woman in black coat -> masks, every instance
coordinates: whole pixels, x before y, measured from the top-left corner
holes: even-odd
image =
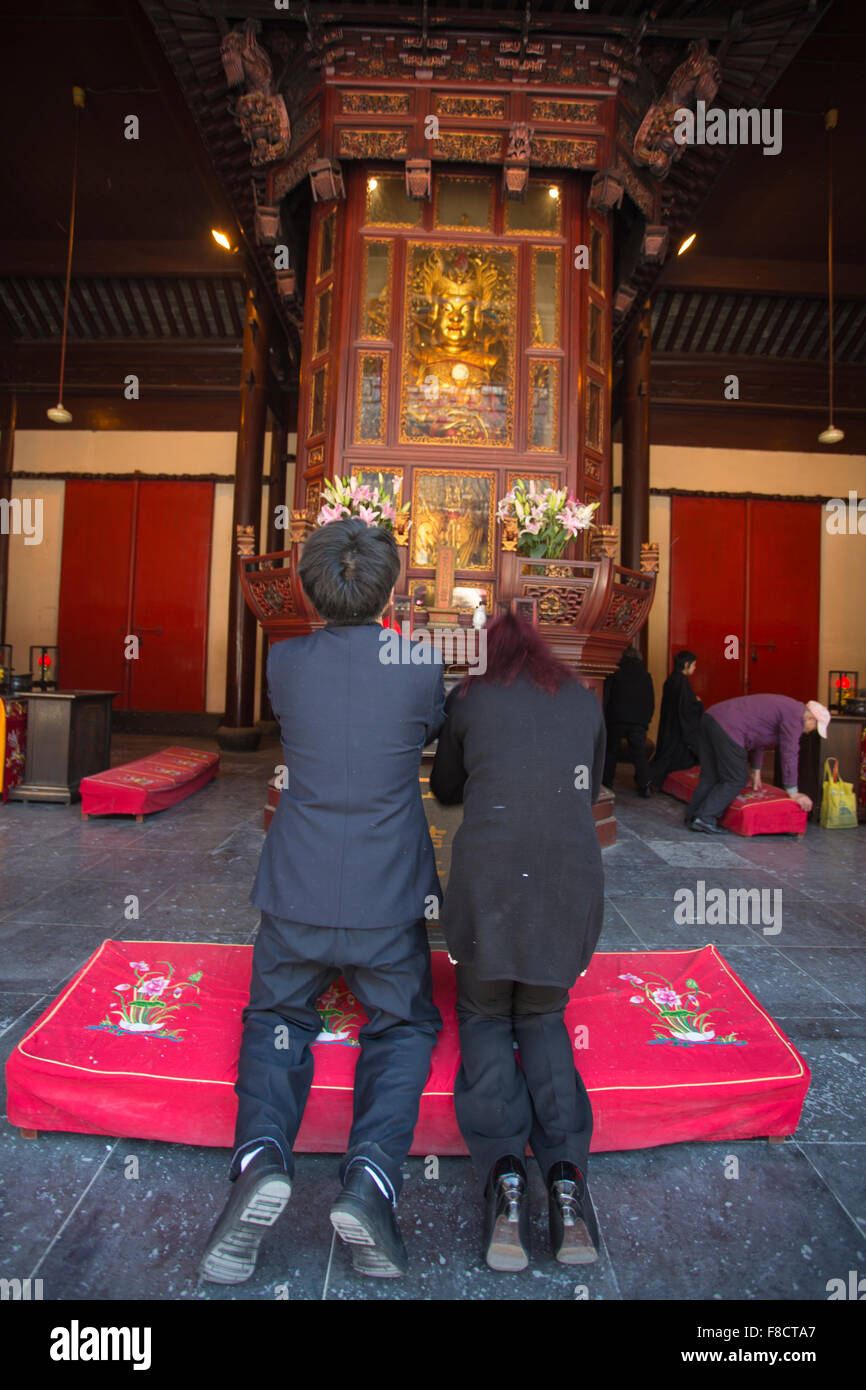
[[[587,1263],[597,1258],[598,1228],[585,1180],[593,1117],[588,1095],[574,1064],[574,1048],[563,1021],[569,990],[590,961],[602,926],[604,880],[592,806],[599,793],[605,748],[605,728],[600,704],[530,626],[510,612],[485,628],[487,672],[469,677],[449,695],[429,786],[441,803],[464,802],[464,817],[454,839],[450,874],[442,912],[443,931],[456,966],[461,1062],[455,1085],[455,1112],[485,1195],[484,1254],[492,1269],[524,1269],[528,1262],[528,1220],[524,1155],[529,1141],[548,1187],[553,1254],[564,1264]]]
[[[650,767],[652,783],[660,789],[669,773],[693,767],[699,762],[698,743],[698,731],[703,715],[703,703],[694,693],[689,678],[696,668],[697,658],[693,652],[684,650],[677,653],[674,660],[674,669],[664,683],[655,755]]]

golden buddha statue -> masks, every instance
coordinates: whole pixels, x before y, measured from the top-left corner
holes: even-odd
[[[499,314],[490,313],[501,272],[491,255],[481,250],[459,250],[449,255],[439,249],[431,251],[418,265],[413,278],[412,329],[409,352],[409,404],[407,425],[409,436],[450,440],[460,443],[504,443],[507,342]]]

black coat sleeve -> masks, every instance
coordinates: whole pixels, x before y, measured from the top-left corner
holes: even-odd
[[[451,691],[445,703],[445,722],[440,732],[438,744],[430,779],[430,789],[437,800],[444,804],[461,804],[467,775],[464,765],[462,741],[456,732],[453,711],[454,703],[457,698],[456,691]]]

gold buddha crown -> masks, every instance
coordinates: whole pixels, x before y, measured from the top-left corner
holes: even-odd
[[[476,256],[460,251],[448,258],[446,270],[446,260],[441,252],[434,251],[424,263],[421,275],[421,288],[427,297],[458,295],[462,297],[472,296],[482,308],[490,302],[497,275],[496,266]]]

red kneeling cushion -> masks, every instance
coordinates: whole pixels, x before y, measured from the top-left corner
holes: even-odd
[[[216,776],[219,769],[219,753],[178,747],[170,747],[160,752],[82,779],[80,786],[83,815],[98,815],[116,813],[143,814],[166,809],[193,794]]]
[[[237,1106],[234,1090],[243,1010],[248,1001],[252,947],[168,942],[107,941],[99,948],[17,1046],[7,1065],[9,1121],[23,1127],[232,1147]],[[597,953],[572,992],[565,1020],[594,1110],[593,1151],[636,1148],[692,1139],[720,1139],[789,1134],[795,1131],[809,1082],[806,1063],[713,947],[663,952]],[[296,1147],[300,1151],[343,1152],[351,1124],[353,1082],[364,1012],[340,979],[318,1003],[329,1040],[314,1043],[315,1076]],[[454,971],[445,952],[433,953],[434,993],[444,1021],[421,1104],[412,1153],[442,1155],[466,1153],[453,1109],[453,1085],[459,1063]]]
[[[807,825],[807,813],[785,791],[765,782],[760,791],[754,791],[747,785],[726,810],[719,822],[723,827],[743,836],[771,833],[804,833]],[[700,766],[668,774],[663,785],[663,791],[685,802],[690,802],[700,777]]]

